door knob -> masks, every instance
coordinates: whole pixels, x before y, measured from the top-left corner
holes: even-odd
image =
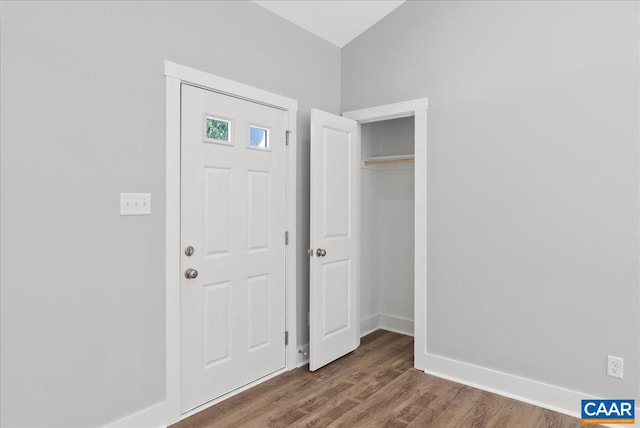
[[[313,257],[313,249],[308,249],[307,252],[307,254],[311,257]]]
[[[188,268],[185,272],[185,277],[188,279],[193,279],[197,278],[198,274],[198,272],[197,270],[192,268]]]
[[[327,250],[318,248],[316,252],[316,254],[318,257],[322,257],[326,256],[326,251]]]

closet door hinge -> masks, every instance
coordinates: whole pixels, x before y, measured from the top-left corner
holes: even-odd
[[[288,345],[289,339],[289,335],[288,331],[285,331],[285,346]]]
[[[291,132],[292,131],[288,130],[286,132],[286,146],[289,146],[290,142],[290,136]]]
[[[289,232],[287,231],[285,231],[285,245],[288,245],[289,243]]]

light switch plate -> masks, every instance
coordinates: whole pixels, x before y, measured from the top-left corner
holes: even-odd
[[[151,195],[148,193],[120,193],[120,215],[149,215],[151,212]]]

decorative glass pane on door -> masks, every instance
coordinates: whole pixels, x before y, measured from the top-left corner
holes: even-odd
[[[268,135],[269,133],[267,129],[251,126],[250,127],[250,134],[249,143],[250,147],[265,148],[269,148],[269,140]]]
[[[206,138],[211,140],[230,141],[230,122],[228,121],[211,117],[206,117],[206,121],[205,134]]]

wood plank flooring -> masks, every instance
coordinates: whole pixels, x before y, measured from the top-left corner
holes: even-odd
[[[196,414],[172,426],[172,428],[229,427],[415,427],[456,428],[471,427],[558,428],[582,426],[580,420],[561,414],[432,376],[413,369],[413,338],[381,330],[362,338],[361,346],[354,352],[313,373],[306,366],[285,373]]]

